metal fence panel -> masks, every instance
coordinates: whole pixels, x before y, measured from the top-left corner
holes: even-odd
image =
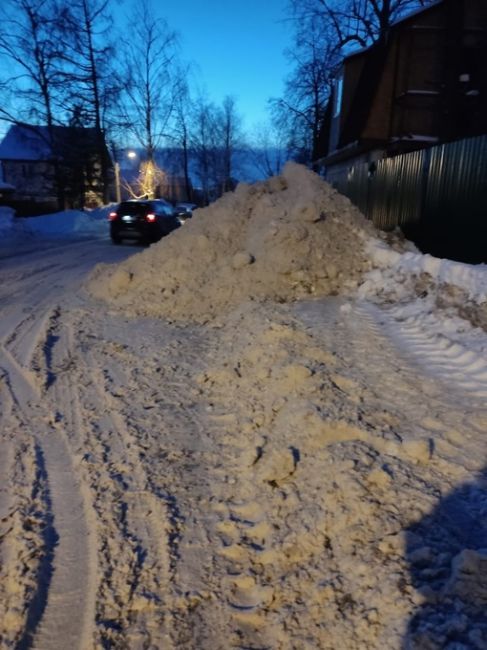
[[[442,223],[455,222],[459,228],[462,222],[469,223],[487,222],[487,136],[481,136],[412,152],[377,161],[375,169],[363,163],[354,166],[338,180],[334,179],[334,185],[343,193],[348,196],[377,227],[387,229],[421,222]]]
[[[441,223],[456,221],[460,223],[467,223],[476,222],[482,219],[487,220],[487,136],[450,143],[431,149],[431,160],[429,169],[427,190],[425,196],[425,214],[431,220]]]

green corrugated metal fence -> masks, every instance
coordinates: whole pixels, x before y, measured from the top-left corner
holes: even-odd
[[[376,163],[376,170],[371,173],[367,162],[354,166],[341,178],[333,181],[337,189],[349,197],[374,224],[381,228],[388,229],[401,225],[418,221],[424,216],[438,210],[451,211],[451,206],[462,206],[462,211],[471,211],[478,213],[480,208],[487,211],[487,135],[450,143],[381,160]]]
[[[375,168],[366,163],[355,165],[333,182],[337,189],[349,197],[376,226],[387,231],[399,226],[413,234],[422,246],[435,254],[446,252],[445,256],[462,257],[448,252],[459,246],[458,242],[478,238],[473,244],[480,251],[474,256],[476,261],[483,255],[487,262],[487,136],[481,136],[413,152],[377,161]],[[444,244],[443,248],[436,246],[440,243]]]

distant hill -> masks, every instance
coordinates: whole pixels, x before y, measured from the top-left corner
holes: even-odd
[[[236,181],[251,183],[264,179],[279,172],[286,160],[285,154],[277,149],[262,150],[241,148],[234,152],[232,164],[232,176]],[[169,174],[175,177],[184,176],[182,149],[168,147],[156,150],[155,159],[158,166]],[[123,177],[128,179],[136,176],[141,162],[144,158],[145,154],[144,150],[135,148],[121,150],[117,157]],[[189,170],[192,184],[196,188],[202,185],[198,171],[198,163],[194,152],[190,151]],[[135,157],[128,157],[129,152],[135,152]]]

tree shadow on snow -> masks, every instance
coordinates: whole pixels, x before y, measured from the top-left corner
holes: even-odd
[[[409,563],[413,586],[424,596],[424,601],[409,622],[403,647],[406,650],[448,650],[487,649],[487,467],[476,480],[463,484],[445,497],[433,511],[408,528],[406,532],[406,559]]]

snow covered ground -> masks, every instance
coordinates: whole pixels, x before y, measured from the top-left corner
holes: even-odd
[[[487,418],[487,273],[485,269],[425,257],[395,234],[377,233],[346,200],[305,169],[289,164],[282,177],[236,190],[208,209],[196,211],[192,221],[151,248],[110,245],[105,220],[86,213],[35,218],[36,231],[5,218],[0,229],[0,470],[4,479],[0,491],[0,646],[46,648],[324,649],[487,648],[487,485],[485,478]]]
[[[21,240],[34,239],[40,237],[44,240],[48,238],[69,238],[76,234],[86,236],[107,235],[106,219],[111,206],[85,211],[70,210],[42,216],[27,218],[15,218],[13,210],[7,207],[0,206],[0,232],[2,248],[6,245],[9,249],[13,249],[13,242]]]

